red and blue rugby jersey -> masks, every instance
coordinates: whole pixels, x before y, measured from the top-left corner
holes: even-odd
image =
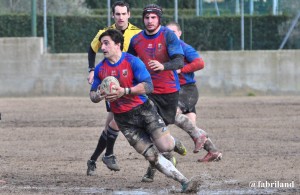
[[[139,57],[145,64],[151,76],[154,88],[153,94],[166,94],[175,92],[180,89],[178,75],[175,70],[166,70],[158,72],[153,71],[149,68],[148,63],[151,60],[156,60],[163,63],[170,61],[170,57],[176,54],[184,55],[179,41],[175,34],[169,29],[163,26],[161,26],[160,30],[154,35],[148,35],[143,31],[132,37],[129,47],[128,52],[134,55]]]
[[[105,77],[109,76],[113,76],[117,78],[119,82],[121,87],[125,88],[126,87],[132,87],[142,82],[151,82],[151,77],[144,64],[140,59],[130,54],[123,52],[121,57],[119,61],[115,64],[111,64],[106,58],[98,64],[95,69],[94,74],[94,81],[91,87],[91,91],[96,91],[101,82]],[[125,95],[110,103],[110,108],[113,113],[123,113],[131,110],[139,105],[143,104],[147,99],[147,95]]]
[[[184,52],[184,57],[185,55],[184,62],[184,66],[181,70],[181,72],[179,75],[179,81],[181,86],[187,84],[195,83],[196,81],[194,78],[195,75],[194,74],[195,71],[200,70],[204,68],[204,62],[197,51],[191,46],[184,42],[185,41],[180,40],[180,43]]]

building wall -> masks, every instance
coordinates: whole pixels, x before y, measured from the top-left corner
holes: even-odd
[[[200,91],[200,96],[234,96],[261,95],[300,95],[300,50],[277,50],[275,51],[212,51],[200,53],[206,63],[204,69],[196,72],[197,85]],[[0,38],[0,97],[53,96],[88,96],[90,86],[87,82],[87,78],[88,74],[87,70],[88,64],[87,57],[87,53],[69,54],[45,54],[43,51],[43,38]],[[97,62],[101,61],[102,55],[97,53]]]

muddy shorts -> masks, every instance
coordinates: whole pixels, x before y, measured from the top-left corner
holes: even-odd
[[[197,103],[199,96],[198,90],[196,85],[194,84],[189,84],[181,86],[181,88],[179,92],[179,97],[178,106],[181,110],[183,114],[191,113],[196,113],[196,111],[195,107]]]
[[[135,146],[136,142],[144,142],[144,146],[152,142],[150,136],[153,132],[165,134],[163,131],[154,131],[158,129],[162,129],[167,128],[161,117],[158,113],[156,108],[154,104],[150,99],[148,101],[132,110],[125,113],[114,114],[114,118],[119,128],[126,138],[131,146]],[[160,135],[154,135],[159,136]]]
[[[173,124],[174,124],[177,110],[178,102],[179,92],[174,92],[176,93],[164,94],[148,94],[149,99],[151,99],[157,107],[158,112],[163,119],[166,125]]]

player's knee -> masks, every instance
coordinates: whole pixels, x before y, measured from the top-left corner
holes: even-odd
[[[109,123],[109,125],[110,127],[117,131],[118,130],[119,130],[118,126],[114,119]]]
[[[164,139],[164,141],[162,141],[158,144],[156,144],[157,147],[160,152],[170,152],[174,149],[175,145],[175,142],[173,138],[171,137],[167,139]]]

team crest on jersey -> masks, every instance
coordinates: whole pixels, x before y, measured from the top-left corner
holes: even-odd
[[[158,45],[158,50],[161,50],[162,48],[162,44],[160,42]]]
[[[117,74],[116,70],[112,70],[111,72],[111,76],[117,76]]]
[[[125,77],[129,76],[128,75],[128,71],[129,70],[126,69],[122,70],[122,75]]]
[[[149,49],[153,48],[153,46],[150,42],[150,44],[148,44],[148,48],[151,48]]]

